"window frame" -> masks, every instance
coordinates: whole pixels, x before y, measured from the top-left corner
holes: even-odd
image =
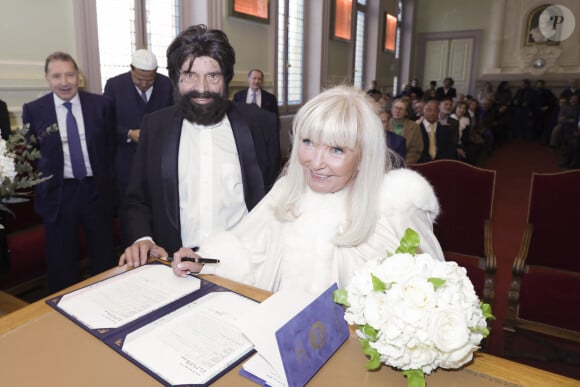
[[[73,1],[73,12],[75,19],[74,25],[76,37],[76,59],[81,71],[81,88],[87,91],[99,94],[103,91],[104,83],[102,84],[99,46],[97,12],[97,0]],[[135,0],[135,40],[136,48],[147,47],[147,34],[145,26],[146,22],[146,8],[145,4],[147,0]],[[176,5],[178,14],[177,19],[178,26],[175,30],[179,30],[182,23],[183,5],[181,0]]]
[[[306,65],[305,61],[306,47],[304,39],[306,26],[305,15],[306,4],[308,0],[303,0],[302,8],[301,59],[302,57],[301,68],[300,95],[300,103],[296,104],[289,104],[288,99],[288,74],[289,62],[288,57],[289,51],[288,47],[289,19],[289,7],[291,0],[279,0],[276,10],[276,67],[275,88],[277,96],[280,114],[295,114],[298,110],[305,102],[305,69]],[[283,53],[282,59],[279,54],[280,50],[279,44],[280,40],[280,25],[284,25],[282,40],[284,42]],[[283,21],[280,20],[280,3],[283,3],[285,11]],[[283,75],[281,80],[280,73]]]

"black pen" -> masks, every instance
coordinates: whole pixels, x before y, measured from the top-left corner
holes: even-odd
[[[215,263],[219,263],[220,261],[219,259],[198,257],[196,258],[185,257],[181,258],[181,261],[185,261],[197,263],[208,264]],[[171,262],[175,259],[172,257],[171,257],[164,258],[168,261]]]

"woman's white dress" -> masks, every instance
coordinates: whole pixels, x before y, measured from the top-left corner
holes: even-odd
[[[388,252],[393,253],[407,228],[411,228],[420,234],[420,250],[440,260],[444,259],[440,246],[434,235],[432,226],[439,211],[439,205],[432,188],[427,181],[416,172],[405,169],[397,169],[385,174],[379,197],[378,209],[380,213],[375,228],[367,240],[356,246],[336,246],[333,242],[334,237],[346,219],[345,204],[347,197],[347,190],[329,194],[320,194],[307,189],[301,200],[298,212],[300,216],[293,221],[280,221],[275,218],[272,206],[277,196],[284,190],[287,183],[285,178],[281,178],[267,195],[234,229],[214,235],[203,242],[200,251],[200,256],[220,258],[221,262],[216,265],[206,265],[202,273],[212,273],[267,290],[274,291],[284,288],[301,288],[313,294],[319,294],[336,281],[341,288],[346,285],[354,271],[366,261],[385,257]]]

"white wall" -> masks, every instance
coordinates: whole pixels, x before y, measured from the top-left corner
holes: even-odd
[[[38,97],[48,91],[44,77],[44,63],[46,56],[55,51],[64,51],[76,56],[73,10],[73,0],[0,0],[0,8],[2,15],[2,21],[0,25],[0,88],[0,98],[7,103],[10,112],[13,127],[20,125],[20,120],[22,104]]]

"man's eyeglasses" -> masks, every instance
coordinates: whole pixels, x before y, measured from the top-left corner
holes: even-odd
[[[216,84],[220,82],[223,78],[223,74],[215,72],[206,74],[205,75],[199,74],[192,72],[181,72],[180,77],[180,81],[184,83],[191,84],[196,84],[201,80],[199,79],[203,79],[209,84]]]

